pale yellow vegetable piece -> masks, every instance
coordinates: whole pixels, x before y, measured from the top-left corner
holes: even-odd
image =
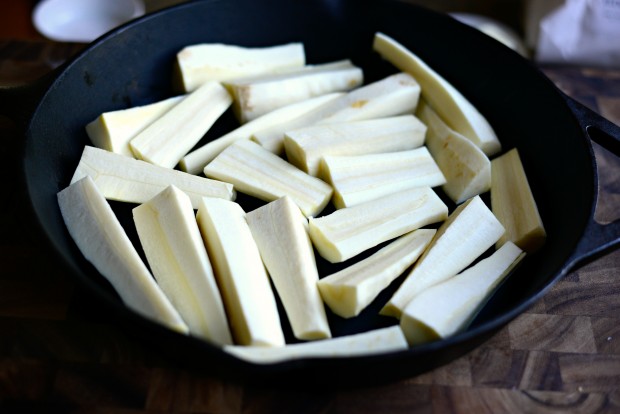
[[[292,164],[314,176],[318,175],[320,159],[328,155],[358,155],[384,153],[413,149],[423,145],[427,127],[413,115],[402,115],[399,116],[367,120],[314,125],[298,129],[287,131],[284,136],[284,146],[287,158]]]
[[[316,341],[286,345],[287,346],[270,348],[251,346],[224,346],[224,350],[241,359],[258,364],[266,364],[304,358],[330,358],[364,356],[375,355],[406,350],[408,345],[402,331],[399,326],[391,326],[361,333]]]
[[[322,95],[335,92],[345,92],[359,86],[363,81],[363,73],[361,68],[354,66],[349,60],[315,65],[308,65],[301,68],[280,74],[227,81],[223,83],[234,99],[233,108],[239,122],[245,123],[281,107]]]
[[[188,328],[184,321],[157,284],[132,244],[109,204],[100,193],[91,178],[87,176],[59,192],[57,196],[61,213],[69,233],[84,256],[110,283],[125,304],[131,309],[143,316],[184,334],[188,333]]]
[[[475,196],[457,207],[443,224],[439,228],[430,245],[395,293],[382,310],[381,314],[400,318],[404,309],[413,298],[431,286],[453,277],[480,256],[499,239],[504,232],[503,227],[484,203],[479,196]]]
[[[402,315],[400,325],[410,345],[414,346],[419,344],[449,337],[465,329],[475,315],[501,281],[507,276],[518,262],[524,257],[525,253],[511,242],[507,242],[498,250],[488,257],[454,277],[428,288],[415,297],[405,308]]]
[[[274,295],[257,247],[245,218],[245,213],[237,203],[219,199],[204,197],[198,210],[197,219],[202,237],[207,249],[224,303],[234,341],[238,345],[283,346],[285,342]]]
[[[332,100],[342,96],[342,92],[323,95],[277,109],[247,123],[220,137],[215,139],[196,149],[184,156],[178,164],[182,170],[192,174],[198,174],[202,172],[205,166],[215,158],[222,151],[237,140],[245,139],[249,139],[256,131],[282,124],[288,121],[314,109]]]
[[[312,340],[330,338],[331,334],[322,300],[317,285],[319,277],[313,250],[307,231],[307,220],[289,196],[285,196],[250,212],[246,216],[247,221],[260,252],[261,256],[286,312],[295,337],[302,340]]]
[[[205,167],[204,172],[206,176],[234,184],[236,190],[255,197],[265,201],[272,201],[284,196],[288,195],[307,217],[316,215],[322,211],[331,198],[332,192],[331,186],[319,179],[309,175],[252,141],[242,140],[236,142],[221,153],[210,163]]]
[[[382,291],[419,258],[430,242],[436,231],[432,229],[419,229],[402,236],[372,255],[340,271],[327,276],[318,281],[318,285],[322,298],[332,311],[341,317],[348,318],[356,316],[372,302],[377,296]]]
[[[493,212],[506,229],[506,232],[498,242],[498,247],[508,241],[512,241],[522,249],[528,252],[533,252],[541,248],[546,239],[546,233],[517,149],[515,148],[496,158],[492,162],[491,204]]]
[[[460,92],[416,55],[395,40],[384,34],[377,32],[374,39],[373,49],[400,70],[411,74],[419,83],[422,89],[422,95],[448,124],[450,128],[474,142],[487,156],[491,156],[501,151],[501,144],[489,122]]]
[[[416,114],[428,127],[426,139],[426,145],[448,182],[441,187],[444,191],[454,202],[458,204],[472,197],[483,193],[489,190],[491,185],[491,162],[485,154],[469,140],[449,128],[437,114],[425,101],[421,100]]]
[[[336,99],[288,122],[253,134],[252,139],[260,144],[270,151],[279,154],[284,150],[283,141],[285,133],[292,130],[319,123],[332,123],[358,121],[370,119],[396,116],[413,112],[417,105],[420,93],[420,87],[413,77],[404,73],[398,73],[355,89]]]
[[[149,201],[132,209],[134,221],[140,241],[153,274],[159,285],[189,327],[190,334],[206,339],[220,345],[233,343],[220,293],[213,272],[196,220],[190,198],[176,187],[170,186]]]
[[[217,82],[208,82],[188,95],[180,102],[144,129],[130,141],[129,145],[135,157],[157,165],[172,168],[192,149],[222,114],[232,104],[232,98],[223,86]]]
[[[183,98],[182,96],[177,96],[147,105],[133,107],[126,109],[107,112],[103,113],[90,123],[86,125],[86,131],[91,141],[96,147],[127,156],[132,157],[134,156],[129,146],[129,141],[145,128],[169,110]]]
[[[312,241],[321,256],[333,263],[344,261],[360,253],[381,243],[427,225],[445,220],[449,214],[446,206],[430,187],[418,187],[392,194],[364,203],[351,207],[340,209],[326,216],[318,218],[311,218],[309,222],[309,233]]]
[[[177,53],[175,69],[175,81],[177,88],[187,92],[192,91],[208,81],[224,81],[243,77],[272,74],[304,66],[305,62],[305,51],[302,43],[292,43],[266,47],[246,47],[217,43],[206,43],[187,46]]]
[[[231,184],[196,176],[127,157],[90,146],[86,146],[71,181],[73,183],[87,176],[91,177],[104,197],[111,200],[138,203],[146,202],[170,185],[176,186],[189,196],[193,206],[196,210],[201,199],[206,196],[232,200],[237,196]]]
[[[388,153],[346,156],[336,156],[326,155],[320,160],[318,177],[331,184],[334,189],[332,201],[337,208],[349,207],[392,193],[415,187],[428,186],[433,187],[444,184],[446,181],[441,171],[425,146],[417,149]]]

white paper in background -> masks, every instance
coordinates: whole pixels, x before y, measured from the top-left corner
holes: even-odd
[[[620,67],[620,0],[567,0],[564,4],[541,20],[536,56],[537,61],[547,63],[563,63],[612,67]]]

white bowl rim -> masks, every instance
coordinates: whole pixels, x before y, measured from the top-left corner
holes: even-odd
[[[85,29],[84,27],[78,28],[69,24],[58,24],[58,12],[71,9],[75,10],[84,9],[90,5],[94,7],[109,8],[112,12],[118,3],[108,0],[42,0],[35,7],[32,14],[32,20],[33,24],[39,33],[52,40],[64,42],[68,42],[89,43],[113,28],[145,14],[145,6],[143,0],[122,0],[123,3],[131,6],[132,14],[125,13],[120,17],[111,22],[106,29],[103,20],[99,26]],[[78,5],[82,7],[74,7]]]

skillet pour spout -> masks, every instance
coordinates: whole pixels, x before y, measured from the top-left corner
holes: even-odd
[[[2,108],[25,127],[22,160],[25,190],[41,235],[72,276],[134,336],[188,366],[221,376],[249,380],[303,380],[323,384],[348,382],[352,384],[411,376],[441,365],[473,349],[540,298],[558,280],[577,264],[618,245],[620,238],[619,222],[603,225],[594,221],[598,181],[591,139],[619,154],[620,128],[567,97],[531,63],[493,39],[445,15],[398,1],[347,0],[302,2],[237,0],[188,2],[139,18],[97,39],[52,76],[21,113],[12,110],[6,89],[1,91]],[[267,46],[297,41],[304,43],[308,64],[350,59],[364,70],[365,82],[372,82],[397,71],[371,50],[374,33],[383,32],[412,50],[467,97],[490,121],[505,149],[518,148],[548,235],[546,246],[523,262],[494,295],[467,331],[448,339],[395,353],[353,358],[306,359],[263,365],[246,363],[205,342],[169,331],[128,310],[99,273],[84,259],[67,232],[56,201],[56,194],[68,185],[85,145],[90,143],[83,127],[103,112],[156,101],[175,95],[171,80],[175,54],[186,45],[213,42],[250,46]],[[375,315],[380,303],[347,324],[331,314],[332,332],[338,336],[392,323]],[[133,241],[137,241],[129,206],[114,202],[114,210]],[[201,140],[200,145],[235,126],[233,116],[226,116]],[[330,274],[335,270],[325,264],[321,271]],[[389,290],[378,301],[387,298]]]

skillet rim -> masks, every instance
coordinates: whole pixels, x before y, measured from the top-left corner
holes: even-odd
[[[561,278],[569,271],[572,263],[563,262],[547,279],[544,287],[535,294],[522,300],[508,312],[503,313],[466,331],[449,338],[402,351],[369,356],[329,358],[325,360],[340,362],[356,360],[363,362],[369,360],[397,360],[404,356],[417,356],[465,344],[477,338],[501,328],[536,302]],[[56,76],[41,98],[28,125],[25,145],[29,145],[34,139],[31,135],[31,129],[39,110],[49,94],[61,83],[63,78],[72,67],[88,57],[95,48],[102,44],[106,44],[120,33],[131,29],[147,20],[157,19],[178,9],[193,8],[195,4],[202,3],[207,4],[222,3],[222,0],[212,0],[200,1],[194,0],[146,15],[122,26],[99,38],[63,66],[58,76]],[[92,293],[112,308],[117,316],[130,317],[155,330],[170,333],[167,329],[136,314],[127,308],[107,292],[102,292],[98,285],[76,265],[73,258],[68,258],[58,250],[51,235],[46,231],[42,231],[52,249],[59,253],[65,267],[69,268],[72,275]],[[578,241],[582,239],[589,218],[593,216],[596,200],[598,178],[596,172],[596,166],[591,143],[587,137],[580,132],[584,142],[589,150],[588,156],[591,162],[592,186],[592,194],[589,217],[584,218],[584,225],[580,227]],[[296,361],[288,361],[266,364],[255,364],[239,360],[244,364],[248,364],[254,368],[258,365],[260,371],[271,368],[276,371],[300,370],[315,362],[325,358],[304,358]],[[408,8],[423,10],[440,18],[449,19],[455,24],[464,26],[483,42],[495,41],[488,38],[483,34],[451,18],[418,6],[395,1],[382,1],[386,3],[395,4],[399,3]],[[523,59],[522,63],[529,66],[529,70],[534,70],[540,78],[548,84],[554,92],[559,95],[559,89],[531,62]],[[31,188],[29,184],[25,156],[24,159],[24,174],[28,198],[32,204]],[[212,344],[198,340],[207,348],[219,355],[224,352]],[[34,215],[41,230],[46,228],[36,211],[33,204]],[[573,118],[576,129],[579,125],[571,110],[566,106]],[[502,53],[517,53],[505,48]],[[567,261],[573,251],[566,253]]]

